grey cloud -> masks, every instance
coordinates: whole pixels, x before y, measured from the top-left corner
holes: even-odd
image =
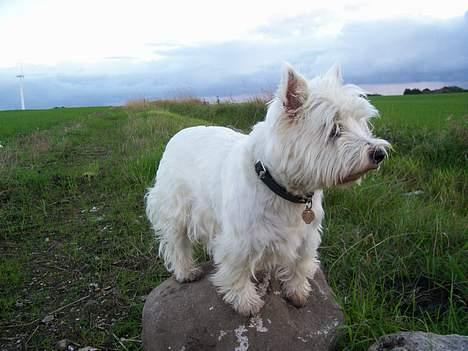
[[[468,16],[466,16],[448,20],[427,22],[404,19],[398,21],[372,22],[356,24],[345,27],[336,47],[325,54],[324,58],[337,57],[349,72],[348,77],[359,83],[399,83],[425,81],[468,81],[468,46],[465,41],[468,36]]]
[[[408,83],[426,81],[451,82],[468,82],[468,45],[464,44],[468,36],[468,13],[463,16],[447,20],[429,21],[406,19],[356,23],[345,26],[337,39],[321,39],[317,32],[318,27],[330,20],[326,11],[275,22],[258,29],[256,36],[261,36],[265,40],[238,41],[192,46],[178,47],[170,43],[148,43],[162,59],[151,62],[139,62],[131,57],[111,57],[100,64],[90,65],[25,66],[25,86],[27,107],[36,108],[56,106],[121,104],[128,100],[141,97],[160,98],[182,95],[211,96],[231,96],[253,94],[274,89],[279,79],[280,65],[287,60],[309,77],[324,71],[335,62],[341,63],[347,81],[359,84],[373,84]],[[19,108],[18,85],[13,70],[0,70],[0,109]]]
[[[341,34],[335,40],[321,39],[316,33],[318,27],[331,19],[326,12],[320,12],[280,21],[259,29],[257,32],[267,37],[264,41],[256,42],[239,41],[175,49],[165,53],[167,69],[175,73],[182,72],[185,77],[221,79],[231,74],[248,76],[269,73],[268,81],[276,81],[278,76],[278,66],[285,61],[290,62],[309,75],[314,75],[323,71],[336,62],[342,65],[347,78],[358,83],[398,83],[424,81],[468,81],[468,46],[465,41],[468,36],[468,12],[463,16],[446,20],[429,20],[405,19],[355,23],[344,27]]]

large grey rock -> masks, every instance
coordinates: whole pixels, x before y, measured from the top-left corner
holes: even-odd
[[[369,351],[459,351],[457,350],[464,351],[468,350],[468,336],[452,335],[440,335],[431,333],[419,332],[400,332],[400,333],[385,335],[378,339],[376,343],[369,348]]]
[[[333,350],[337,334],[337,328],[343,321],[343,315],[335,300],[322,272],[318,270],[312,282],[313,291],[308,299],[307,305],[299,309],[286,302],[281,296],[278,281],[271,281],[267,276],[259,285],[259,291],[264,290],[265,306],[256,317],[242,317],[224,302],[206,276],[201,281],[181,284],[170,278],[153,290],[147,299],[143,311],[143,329],[142,336],[144,349],[148,351],[165,350],[189,351],[198,350],[224,350],[249,351],[260,350],[264,351],[285,350]],[[205,272],[209,271],[210,267],[205,267]]]

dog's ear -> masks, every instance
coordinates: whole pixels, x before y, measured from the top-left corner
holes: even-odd
[[[340,65],[339,65],[335,63],[331,68],[327,71],[326,76],[338,81],[338,82],[342,83],[343,81],[341,69]]]
[[[281,100],[285,113],[291,118],[295,118],[298,110],[303,104],[306,101],[308,88],[306,80],[298,73],[288,64],[284,65],[282,79],[278,95]]]

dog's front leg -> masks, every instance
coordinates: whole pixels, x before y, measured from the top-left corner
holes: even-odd
[[[224,301],[232,305],[235,310],[242,315],[246,316],[258,313],[263,306],[264,302],[257,292],[255,285],[251,279],[251,274],[250,263],[245,251],[241,248],[227,247],[223,244],[218,243],[214,256],[214,260],[217,267],[216,271],[212,277],[212,282],[223,296]]]
[[[277,273],[278,277],[282,283],[282,290],[283,296],[295,306],[300,307],[304,306],[306,303],[311,290],[309,280],[312,279],[319,265],[318,261],[316,258],[318,244],[306,241],[304,244],[299,250],[297,259],[283,263]]]

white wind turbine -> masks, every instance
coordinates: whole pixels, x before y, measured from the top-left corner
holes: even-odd
[[[19,74],[15,76],[19,79],[20,85],[20,90],[21,108],[23,110],[25,110],[24,94],[23,87],[24,76],[23,71],[23,67],[24,66],[20,65],[20,74]]]

